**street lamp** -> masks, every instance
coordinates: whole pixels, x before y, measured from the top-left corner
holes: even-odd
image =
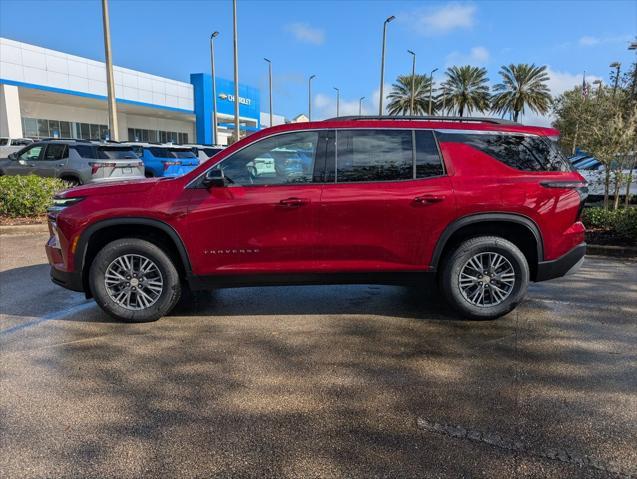
[[[269,126],[272,127],[273,125],[273,106],[272,91],[272,64],[270,59],[264,58],[264,59],[268,64],[269,91],[269,119],[270,123]]]
[[[383,26],[382,48],[381,61],[380,89],[379,110],[379,116],[383,116],[383,90],[384,76],[385,56],[386,32],[387,24],[394,20],[396,17],[392,15],[385,20]]]
[[[362,114],[362,103],[365,98],[364,96],[359,98],[359,116],[363,115]]]
[[[311,75],[308,80],[308,118],[310,122],[312,113],[311,108],[311,83],[314,78],[316,78],[316,75]]]
[[[111,140],[115,141],[119,140],[118,122],[116,105],[115,90],[110,35],[110,26],[108,0],[102,0],[103,27],[106,67],[108,103],[109,129],[109,136]]]
[[[233,0],[233,35],[234,57],[234,102],[235,124],[235,131],[236,141],[240,141],[240,128],[239,105],[239,85],[238,62],[238,45],[237,22],[237,0]]]
[[[214,40],[219,34],[218,30],[211,34],[210,39],[211,72],[212,82],[212,105],[213,109],[212,124],[212,144],[218,144],[217,129],[217,113],[216,98],[217,100],[216,91],[215,62],[214,57]]]
[[[613,92],[613,99],[615,96],[616,90],[617,90],[620,72],[621,67],[621,63],[616,61],[608,65],[612,68],[616,68],[616,75],[614,83]]]
[[[430,80],[429,99],[428,113],[430,117],[432,114],[432,98],[433,78],[433,73],[437,71],[439,69],[437,68],[436,68],[431,71],[430,76]]]
[[[599,79],[593,81],[593,85],[597,85],[598,86],[597,91],[597,93],[598,101],[600,96],[603,82]]]
[[[335,87],[333,87],[336,92],[336,117],[340,116],[339,115],[340,94],[340,92],[339,88]]]
[[[409,50],[407,50],[410,55],[411,53],[412,57],[412,67],[411,90],[410,109],[410,113],[413,117],[414,113],[414,109],[415,89],[415,75],[416,59],[416,55],[413,51]]]

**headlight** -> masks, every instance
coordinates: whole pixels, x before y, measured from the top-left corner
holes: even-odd
[[[68,198],[54,197],[52,206],[48,210],[49,214],[56,215],[66,208],[73,205],[78,203],[84,199],[84,197],[74,197]]]

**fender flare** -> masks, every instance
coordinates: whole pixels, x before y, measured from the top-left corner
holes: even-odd
[[[436,270],[443,251],[446,245],[453,234],[462,228],[469,225],[491,222],[512,223],[525,226],[531,232],[534,237],[536,242],[538,263],[544,260],[543,248],[543,239],[540,229],[534,221],[527,217],[522,215],[511,213],[482,213],[462,217],[454,221],[448,225],[440,236],[436,244],[431,260],[430,269]]]
[[[76,271],[83,271],[86,254],[91,237],[97,232],[103,229],[114,226],[131,225],[141,225],[154,227],[166,233],[173,242],[178,252],[185,271],[187,276],[191,276],[192,270],[190,259],[184,243],[178,232],[170,225],[160,220],[142,217],[126,217],[101,220],[94,223],[87,227],[81,234],[74,257]]]

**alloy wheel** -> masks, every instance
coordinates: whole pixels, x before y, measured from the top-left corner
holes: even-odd
[[[112,261],[106,270],[104,277],[104,283],[109,297],[118,305],[129,310],[142,310],[150,307],[157,302],[163,292],[164,282],[161,272],[155,262],[144,256],[137,254],[125,254]]]
[[[501,254],[493,252],[484,252],[473,255],[461,268],[458,281],[461,293],[466,300],[475,306],[484,307],[490,307],[498,305],[505,301],[512,293],[515,283],[515,271],[510,261]]]

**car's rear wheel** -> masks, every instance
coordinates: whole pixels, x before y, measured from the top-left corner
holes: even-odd
[[[528,288],[529,278],[529,268],[526,258],[519,248],[509,241],[499,237],[485,236],[473,238],[463,242],[448,256],[444,262],[440,278],[440,285],[447,302],[463,316],[472,319],[494,319],[509,313],[523,300]]]
[[[96,256],[91,266],[89,277],[91,290],[99,306],[110,315],[118,319],[131,322],[143,322],[154,321],[170,312],[178,301],[181,293],[181,286],[178,272],[170,258],[159,246],[141,239],[129,238],[114,241],[106,245]]]

